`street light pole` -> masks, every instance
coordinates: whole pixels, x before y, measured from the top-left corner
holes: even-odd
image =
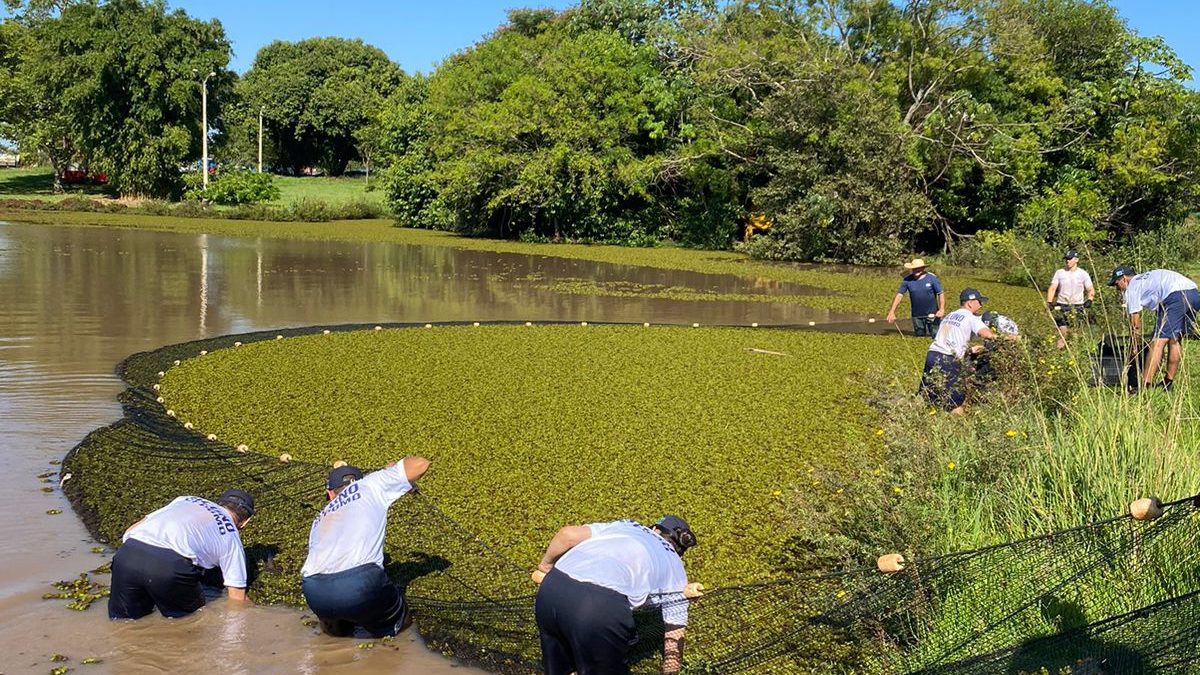
[[[258,129],[258,173],[262,174],[262,159],[263,137],[263,114],[266,106],[260,106],[258,122],[259,122]]]
[[[208,184],[208,134],[207,111],[207,83],[208,79],[215,76],[215,72],[211,71],[202,79],[202,131],[201,135],[202,145],[202,160],[201,164],[202,182],[203,188],[207,190]],[[191,69],[194,75],[198,74],[198,69]]]

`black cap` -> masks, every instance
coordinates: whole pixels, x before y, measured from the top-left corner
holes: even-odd
[[[363,479],[363,473],[360,469],[351,465],[346,465],[333,469],[329,474],[327,480],[327,489],[334,490],[353,481]]]
[[[655,525],[673,544],[677,553],[682,556],[686,550],[696,545],[698,540],[686,522],[680,517],[673,515],[665,515]]]
[[[982,304],[989,299],[976,289],[970,288],[966,288],[960,292],[960,304],[972,300],[977,300]]]
[[[1079,258],[1077,251],[1073,250],[1068,250],[1064,255],[1064,260],[1077,259]]]
[[[996,312],[992,311],[987,311],[982,314],[980,318],[986,324],[991,325],[996,322],[998,316]]]
[[[219,496],[217,502],[240,506],[246,510],[249,516],[254,515],[255,511],[253,497],[246,491],[239,489],[228,489]]]
[[[1116,286],[1117,280],[1125,276],[1134,276],[1136,273],[1132,267],[1122,265],[1114,268],[1107,284],[1109,286]]]

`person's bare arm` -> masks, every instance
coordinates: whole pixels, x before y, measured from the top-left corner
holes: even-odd
[[[897,293],[895,296],[886,316],[886,320],[888,323],[892,323],[896,320],[895,312],[903,298],[903,294]]]
[[[1140,311],[1129,315],[1131,335],[1131,348],[1128,355],[1127,362],[1132,362],[1136,357],[1137,352],[1140,350],[1141,342],[1141,322]]]
[[[582,526],[564,526],[554,535],[537,567],[538,570],[544,573],[548,573],[559,558],[568,551],[575,546],[591,537],[591,530],[587,525]]]
[[[939,319],[944,317],[945,313],[945,296],[944,292],[937,294],[938,304],[938,308],[935,315]]]
[[[989,328],[984,327],[980,329],[977,334],[981,337],[986,340],[992,340],[997,339],[996,333]]]
[[[668,625],[664,634],[663,661],[662,671],[664,675],[674,675],[679,672],[682,666],[682,657],[686,627]]]
[[[1053,280],[1047,290],[1046,301],[1048,305],[1053,304],[1055,299],[1058,286],[1058,282]]]

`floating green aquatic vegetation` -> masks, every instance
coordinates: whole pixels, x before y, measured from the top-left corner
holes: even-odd
[[[44,600],[58,599],[71,600],[65,607],[77,611],[85,611],[97,600],[110,595],[110,588],[94,581],[85,573],[81,573],[78,578],[70,581],[59,581],[51,584],[60,591],[56,593],[47,593],[42,596]]]
[[[101,658],[95,657],[86,657],[79,662],[82,664],[98,664],[103,662]]]
[[[58,515],[62,513],[61,509],[54,508],[56,509],[50,509],[46,511],[47,515]]]
[[[95,546],[90,549],[91,553],[96,554],[102,554],[106,552],[106,547],[102,546]]]
[[[70,672],[71,668],[67,666],[61,666],[50,669],[50,675],[64,675],[69,672]]]
[[[57,654],[53,654],[48,658],[52,662],[64,662],[68,660],[68,657],[64,655],[55,653]]]
[[[52,487],[44,487],[40,490],[44,493],[51,493],[54,491]]]

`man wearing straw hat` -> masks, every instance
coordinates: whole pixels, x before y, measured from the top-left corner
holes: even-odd
[[[936,334],[945,313],[945,299],[943,290],[939,280],[934,274],[926,271],[926,262],[918,258],[904,264],[904,269],[911,271],[903,278],[886,317],[887,323],[894,323],[896,319],[896,311],[905,293],[910,295],[912,321],[914,336],[931,337]]]

